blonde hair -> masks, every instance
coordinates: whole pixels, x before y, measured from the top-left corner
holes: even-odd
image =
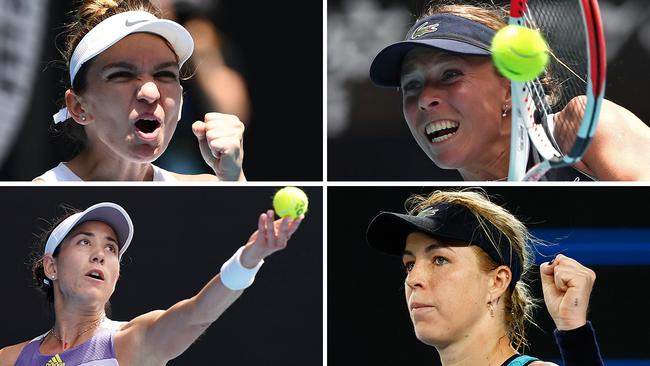
[[[418,16],[418,21],[423,18],[440,13],[446,13],[451,14],[465,18],[484,25],[496,31],[507,25],[509,13],[504,7],[485,5],[483,7],[471,5],[448,4],[440,3],[434,4],[432,1],[427,7],[422,15]]]
[[[522,265],[522,271],[520,279],[513,287],[509,287],[504,294],[504,304],[507,335],[511,343],[517,350],[522,351],[528,344],[525,335],[526,322],[535,325],[532,312],[537,305],[537,300],[532,296],[530,288],[524,280],[530,272],[534,259],[534,254],[528,243],[537,242],[522,222],[504,208],[492,202],[484,191],[475,189],[466,189],[458,191],[443,191],[437,190],[426,196],[418,195],[411,196],[406,202],[408,212],[412,215],[416,215],[433,204],[446,203],[456,204],[465,206],[476,216],[484,233],[490,240],[501,257],[506,258],[491,233],[486,226],[486,221],[495,227],[507,238],[512,256],[517,255]],[[472,247],[478,255],[479,265],[483,271],[490,271],[500,266],[484,251],[478,247]]]

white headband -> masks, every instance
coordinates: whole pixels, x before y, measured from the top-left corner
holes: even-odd
[[[138,32],[154,33],[166,39],[170,44],[178,57],[180,68],[189,59],[193,51],[194,45],[192,38],[188,31],[178,23],[168,20],[156,18],[153,14],[143,11],[128,11],[111,16],[98,24],[84,36],[75,49],[70,60],[70,82],[72,86],[77,73],[84,64],[128,35]],[[65,106],[53,115],[54,123],[64,122],[71,116]]]

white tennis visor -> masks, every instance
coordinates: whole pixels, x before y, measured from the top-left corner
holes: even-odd
[[[47,240],[43,254],[53,254],[56,249],[63,241],[70,231],[80,224],[89,221],[99,221],[105,223],[111,227],[116,234],[119,248],[119,257],[120,259],[130,244],[133,236],[134,228],[130,217],[126,211],[120,206],[114,203],[108,202],[102,202],[89,207],[85,210],[71,215],[65,219],[54,228]]]
[[[139,32],[152,33],[160,36],[167,40],[178,57],[180,68],[190,57],[194,48],[194,42],[189,32],[179,24],[170,20],[160,19],[150,13],[143,11],[130,11],[117,14],[108,18],[101,22],[85,35],[76,47],[70,60],[70,83],[73,84],[77,73],[84,64],[128,35]],[[70,118],[69,111],[65,107],[53,116],[54,123],[63,122]]]

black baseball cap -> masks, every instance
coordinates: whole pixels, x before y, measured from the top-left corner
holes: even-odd
[[[436,203],[422,210],[417,216],[383,211],[373,219],[367,229],[366,238],[370,246],[382,252],[393,255],[402,256],[404,251],[406,238],[411,232],[421,232],[430,236],[453,242],[465,243],[478,246],[486,252],[497,264],[510,266],[513,278],[509,286],[514,287],[515,283],[520,279],[523,267],[517,253],[512,250],[509,240],[499,229],[487,220],[483,220],[485,231],[481,226],[478,218],[470,209],[463,205],[450,203]],[[489,240],[491,235],[493,241]]]
[[[496,31],[482,24],[460,16],[446,13],[437,13],[416,22],[408,32],[404,41],[397,42],[386,47],[377,54],[370,67],[370,78],[375,85],[385,87],[399,87],[402,62],[407,53],[415,47],[428,47],[454,53],[469,55],[487,56],[491,54],[490,49],[492,39]]]

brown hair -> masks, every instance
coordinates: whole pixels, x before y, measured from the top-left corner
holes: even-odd
[[[72,22],[66,25],[66,36],[64,48],[61,52],[66,64],[66,68],[69,69],[69,62],[75,49],[83,37],[101,22],[110,17],[117,14],[130,11],[146,11],[161,19],[162,11],[147,0],[82,0]],[[73,85],[70,85],[70,79],[67,84],[76,92],[80,93],[86,88],[86,73],[89,65],[94,61],[89,59],[80,69],[77,74]]]
[[[114,15],[129,11],[146,11],[161,19],[162,15],[161,10],[147,0],[81,0],[77,10],[72,13],[72,21],[64,26],[64,34],[65,38],[63,47],[60,51],[62,55],[65,68],[63,83],[66,87],[71,89],[76,93],[82,93],[87,86],[87,72],[94,59],[89,60],[81,66],[75,77],[74,84],[69,78],[70,61],[75,49],[83,37],[102,21]],[[80,142],[82,146],[76,147],[77,150],[88,142],[83,126],[76,123],[64,123],[54,126],[54,132],[58,132],[76,142]]]
[[[34,245],[34,250],[30,256],[30,264],[32,275],[33,284],[46,298],[49,305],[53,306],[54,302],[54,293],[52,281],[45,275],[43,262],[44,256],[43,252],[46,243],[53,230],[63,221],[68,217],[76,213],[82,212],[81,210],[64,205],[61,206],[65,212],[62,216],[56,218],[50,222],[48,229],[43,230],[40,235],[37,235],[37,239]],[[104,311],[106,315],[110,317],[111,309],[110,302],[106,302]],[[51,255],[55,258],[59,256],[61,246],[59,245]],[[45,280],[49,281],[46,284]]]
[[[508,288],[503,296],[507,335],[511,343],[519,351],[528,346],[525,336],[525,326],[527,322],[535,325],[532,314],[537,302],[532,296],[526,281],[535,258],[530,244],[538,241],[530,235],[525,225],[518,219],[504,208],[492,202],[484,191],[475,189],[467,189],[458,191],[434,191],[429,196],[414,195],[406,201],[408,213],[414,216],[434,203],[450,203],[462,205],[471,210],[477,218],[484,232],[491,240],[498,253],[501,255],[501,249],[491,237],[490,231],[484,226],[486,221],[495,226],[508,239],[512,255],[517,255],[523,267],[521,277],[512,290]],[[479,265],[483,271],[490,271],[500,266],[484,251],[480,247],[472,246],[478,255]]]

